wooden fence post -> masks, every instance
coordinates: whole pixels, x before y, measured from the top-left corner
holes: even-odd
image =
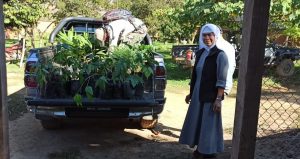
[[[255,154],[255,149],[257,129],[259,110],[261,91],[264,58],[264,53],[268,24],[270,0],[245,0],[245,5],[243,23],[241,58],[239,68],[238,90],[237,94],[233,138],[233,149],[231,159],[253,159]]]
[[[4,21],[3,6],[3,0],[0,0],[0,77],[1,75],[0,82],[0,89],[1,87],[0,94],[0,99],[1,97],[0,106],[0,159],[9,159],[9,148],[8,144],[9,140],[8,135],[8,121],[7,114],[8,116],[7,109],[7,81],[6,72],[5,43]]]

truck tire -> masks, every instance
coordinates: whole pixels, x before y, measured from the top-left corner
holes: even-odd
[[[290,59],[283,59],[276,67],[276,71],[278,75],[286,77],[293,75],[295,70],[293,61]]]
[[[54,119],[50,120],[42,120],[40,121],[43,128],[48,130],[52,130],[61,128],[62,126],[62,121]]]
[[[141,128],[146,129],[150,129],[155,128],[158,122],[158,119],[157,118],[149,119],[141,118],[140,120],[140,124]]]

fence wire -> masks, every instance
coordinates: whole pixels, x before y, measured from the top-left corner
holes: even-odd
[[[295,129],[300,129],[300,60],[286,59],[280,60],[285,62],[281,63],[277,63],[271,66],[266,66],[263,78],[262,85],[262,91],[259,116],[257,136],[260,137],[283,132]]]

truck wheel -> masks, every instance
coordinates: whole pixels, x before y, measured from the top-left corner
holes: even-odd
[[[155,128],[158,122],[158,119],[157,118],[153,118],[149,119],[142,117],[140,120],[140,124],[141,128],[146,129],[150,129]]]
[[[50,130],[57,129],[61,128],[62,126],[62,121],[57,120],[53,119],[54,120],[42,120],[40,121],[43,128],[46,129]]]
[[[279,64],[278,66],[277,64],[276,70],[277,74],[281,76],[287,77],[293,75],[295,70],[293,61],[290,59],[283,59]]]

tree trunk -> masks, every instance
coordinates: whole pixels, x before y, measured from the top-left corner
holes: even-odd
[[[25,30],[27,33],[27,35],[29,35],[31,43],[31,47],[34,48],[35,48],[34,37],[34,28],[32,25],[30,28],[26,28]]]
[[[192,34],[191,39],[190,38],[188,42],[189,44],[194,43],[196,36],[198,32],[198,28],[197,30],[196,28]]]
[[[288,46],[289,44],[289,36],[286,36],[284,43],[284,46]]]
[[[178,36],[176,39],[176,44],[178,45],[180,42],[180,38]]]

